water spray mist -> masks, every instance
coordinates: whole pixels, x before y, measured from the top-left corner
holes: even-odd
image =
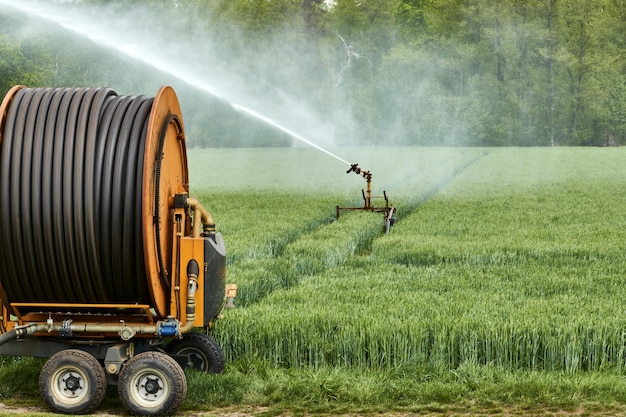
[[[294,132],[281,125],[275,121],[254,111],[255,110],[250,109],[235,103],[229,103],[234,110],[244,112],[249,115],[286,133],[294,138],[303,142],[348,165],[352,165],[349,162],[340,157],[335,154],[308,140]]]

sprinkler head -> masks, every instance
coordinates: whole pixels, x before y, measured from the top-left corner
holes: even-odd
[[[361,169],[358,167],[358,163],[356,164],[352,164],[351,167],[346,173],[349,173],[353,171],[357,173],[358,174],[360,174]]]

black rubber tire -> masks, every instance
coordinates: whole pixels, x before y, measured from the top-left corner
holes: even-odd
[[[138,354],[127,361],[123,366],[120,372],[118,382],[118,394],[123,404],[132,414],[150,416],[173,415],[185,399],[187,388],[187,383],[184,372],[180,365],[165,353],[149,351]]]
[[[53,411],[66,414],[87,414],[96,409],[101,403],[106,393],[107,381],[105,370],[95,357],[83,351],[74,349],[68,349],[59,352],[50,357],[42,368],[39,379],[39,387],[43,400]]]
[[[176,356],[186,356],[183,367],[186,369],[194,369],[208,373],[217,374],[224,371],[225,361],[223,353],[221,348],[214,339],[203,333],[189,333],[184,335],[182,339],[174,341],[167,345],[166,350],[169,354]]]

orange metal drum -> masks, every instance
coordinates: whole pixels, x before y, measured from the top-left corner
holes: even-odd
[[[173,224],[171,210],[173,203],[172,199],[175,194],[189,192],[187,159],[183,124],[179,102],[172,87],[161,87],[155,98],[150,117],[144,157],[143,194],[143,226],[145,263],[149,286],[156,311],[163,318],[169,313],[170,286],[172,281],[173,256],[172,251]],[[158,207],[154,207],[157,200]]]

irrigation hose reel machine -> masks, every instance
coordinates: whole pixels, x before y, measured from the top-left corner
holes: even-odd
[[[173,414],[185,398],[187,385],[183,369],[186,365],[210,372],[222,372],[225,360],[218,344],[206,333],[225,305],[225,246],[210,214],[198,201],[190,197],[184,129],[178,98],[171,87],[162,87],[155,97],[119,96],[109,88],[28,88],[17,85],[7,93],[0,108],[0,354],[48,358],[40,373],[39,386],[44,402],[56,412],[77,414],[88,413],[99,407],[108,384],[116,384],[122,404],[134,415]]]

